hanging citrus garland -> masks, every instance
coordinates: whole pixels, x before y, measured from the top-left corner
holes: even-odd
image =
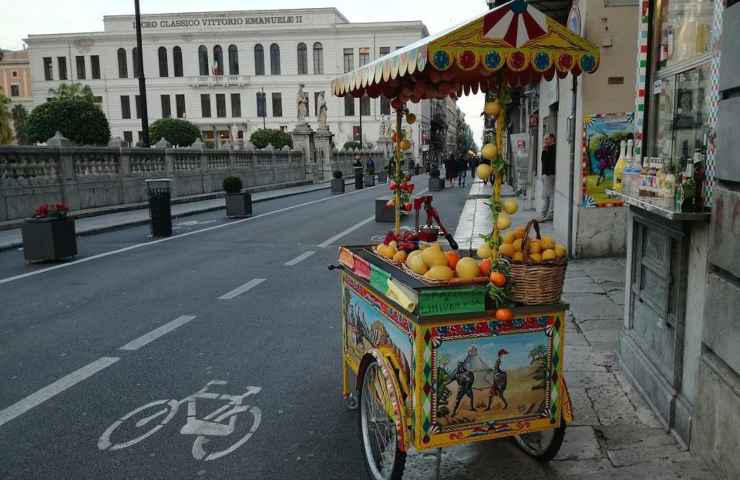
[[[416,122],[416,115],[410,112],[403,101],[397,98],[391,101],[391,106],[397,111],[397,124],[391,136],[394,146],[394,153],[395,168],[392,174],[392,180],[389,185],[389,189],[394,193],[393,197],[386,203],[386,207],[393,208],[399,206],[398,211],[402,210],[409,213],[412,209],[411,197],[415,187],[410,178],[403,173],[400,167],[401,157],[401,152],[408,151],[411,147],[411,143],[406,136],[406,132],[401,127],[401,119],[404,115],[407,124],[412,125]],[[395,231],[396,235],[400,235],[400,220],[397,214]]]

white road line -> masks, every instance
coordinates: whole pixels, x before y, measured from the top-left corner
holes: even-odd
[[[287,207],[271,211],[240,220],[188,232],[161,239],[134,245],[69,262],[15,276],[0,279],[0,285],[48,272],[99,259],[141,248],[175,240],[197,234],[211,231],[247,222],[292,210],[324,202],[368,191],[376,187],[371,187],[368,189],[358,190],[340,195],[332,196]]]
[[[219,297],[219,300],[230,300],[252,289],[267,280],[265,279],[253,279],[241,286]]]
[[[190,315],[185,315],[177,318],[128,343],[120,348],[120,350],[130,351],[134,351],[148,344],[170,332],[188,323],[196,318],[196,316]]]
[[[318,245],[321,248],[325,248],[332,244],[336,241],[345,236],[351,233],[374,220],[375,216],[373,215],[341,232],[335,235]]]
[[[0,411],[0,426],[5,424],[79,383],[119,361],[118,357],[102,357],[97,360],[65,376],[8,407]]]
[[[316,253],[315,251],[308,251],[304,253],[285,263],[284,266],[294,266],[301,262],[302,261],[310,257]]]

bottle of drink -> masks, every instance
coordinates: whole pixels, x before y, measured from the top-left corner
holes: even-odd
[[[626,166],[626,156],[627,144],[624,140],[620,144],[620,155],[616,164],[614,168],[613,177],[613,189],[618,192],[621,192],[623,187],[623,176],[624,170]]]

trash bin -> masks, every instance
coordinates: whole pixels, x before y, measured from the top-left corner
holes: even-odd
[[[363,167],[359,166],[358,167],[354,167],[355,183],[355,189],[362,189],[363,187]]]
[[[151,225],[151,233],[153,237],[167,237],[172,235],[171,198],[171,187],[172,179],[146,179]]]

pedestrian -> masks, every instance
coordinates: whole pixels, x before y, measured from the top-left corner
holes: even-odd
[[[542,206],[540,212],[540,217],[539,221],[544,222],[553,220],[555,173],[556,175],[556,140],[554,135],[550,133],[545,138],[543,144],[543,151],[541,157],[542,172],[541,176],[542,182]]]
[[[476,172],[478,164],[478,158],[479,157],[475,156],[470,158],[469,166],[471,174],[472,181],[475,181]]]
[[[374,176],[375,172],[375,165],[373,160],[372,157],[369,157],[366,163],[366,168],[368,175]]]
[[[465,187],[468,168],[467,160],[465,154],[459,158],[457,167],[457,173],[458,187]]]
[[[457,176],[456,166],[456,161],[453,155],[454,154],[450,154],[445,162],[446,179],[449,183],[450,187],[454,187],[454,180]]]

